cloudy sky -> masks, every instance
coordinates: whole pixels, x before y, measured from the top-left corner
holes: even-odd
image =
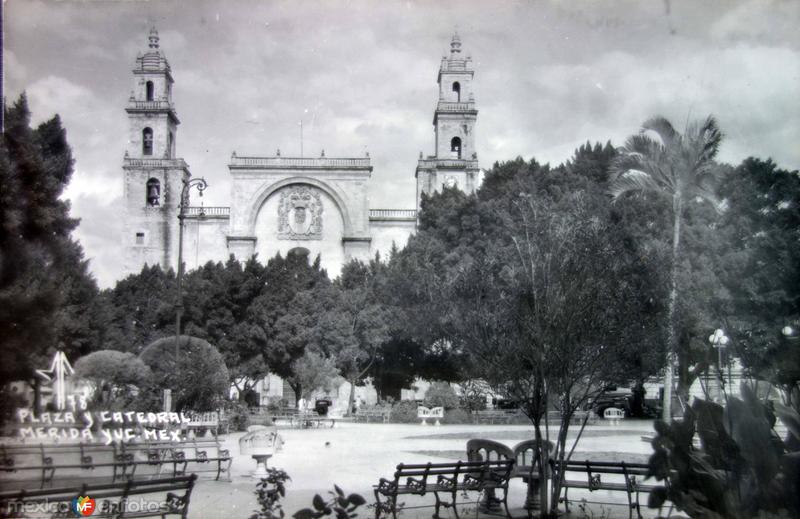
[[[77,232],[101,286],[111,286],[120,274],[120,202],[122,191],[122,158],[128,144],[125,105],[132,86],[131,72],[137,52],[146,48],[149,27],[156,25],[175,79],[174,98],[180,120],[176,151],[189,162],[192,173],[210,181],[205,205],[228,205],[230,187],[227,166],[232,151],[240,155],[299,155],[299,121],[303,119],[306,155],[361,156],[369,150],[375,168],[370,188],[372,208],[414,208],[414,170],[419,152],[433,153],[432,113],[437,99],[436,74],[455,26],[461,35],[465,52],[475,60],[475,96],[479,112],[476,134],[478,152],[483,168],[519,155],[555,164],[565,161],[582,141],[610,140],[617,146],[650,115],[665,115],[680,129],[688,118],[716,115],[726,136],[719,158],[734,164],[748,156],[771,157],[783,168],[800,169],[800,3],[793,0],[715,1],[524,1],[516,2],[438,1],[288,2],[274,1],[124,1],[60,2],[5,1],[5,94],[10,101],[27,90],[35,123],[60,113],[76,158],[76,171],[66,195],[81,223]]]

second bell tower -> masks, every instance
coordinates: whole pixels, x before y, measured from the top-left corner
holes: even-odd
[[[463,57],[460,36],[456,33],[451,40],[450,55],[442,58],[438,75],[439,97],[433,120],[435,135],[435,155],[424,158],[420,157],[416,171],[417,185],[417,207],[419,211],[422,193],[431,193],[445,187],[457,187],[468,193],[472,193],[476,189],[479,169],[475,147],[474,130],[478,112],[476,108],[472,87],[474,72],[471,56]]]

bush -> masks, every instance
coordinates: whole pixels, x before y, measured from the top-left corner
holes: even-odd
[[[294,401],[286,398],[282,398],[269,401],[267,406],[267,410],[272,413],[278,413],[287,408],[294,407]]]
[[[174,354],[175,338],[171,337],[160,339],[147,346],[140,355],[140,359],[149,366],[153,374],[153,384],[148,392],[160,395],[162,390],[168,388],[172,389],[172,398],[177,411],[190,410],[201,412],[217,410],[227,394],[230,382],[227,368],[222,356],[217,349],[206,341],[195,337],[181,336],[179,344],[179,361],[176,368]]]
[[[418,404],[414,401],[398,401],[392,407],[390,417],[390,421],[396,423],[413,423],[417,421],[417,410]]]
[[[460,407],[469,412],[474,411],[482,411],[486,409],[486,400],[485,396],[478,394],[472,394],[462,397]]]
[[[448,383],[436,381],[432,383],[425,394],[424,405],[427,407],[444,407],[445,410],[459,408],[459,399],[454,390]]]
[[[92,397],[92,407],[104,409],[121,409],[129,407],[136,399],[137,393],[151,385],[152,372],[144,362],[133,354],[114,350],[100,350],[79,358],[75,364],[75,375],[90,382],[94,389]]]
[[[16,420],[16,412],[18,408],[28,408],[32,407],[32,403],[28,401],[21,393],[12,391],[12,385],[0,386],[0,434],[3,434],[3,427],[7,424],[13,424]]]
[[[446,409],[442,423],[449,424],[467,424],[472,423],[472,418],[469,412],[463,409],[459,408],[447,410]]]
[[[800,497],[796,491],[800,486],[800,457],[796,442],[800,439],[800,415],[793,409],[774,402],[761,402],[747,384],[742,384],[741,398],[727,397],[726,407],[698,399],[686,410],[683,421],[668,424],[660,421],[655,422],[656,436],[653,442],[654,452],[649,461],[651,475],[667,484],[653,488],[648,503],[651,508],[659,508],[668,500],[691,517],[723,517],[733,519],[776,517],[800,517]],[[776,415],[784,422],[793,441],[783,442],[775,431]],[[694,437],[699,437],[701,448],[694,447]]]
[[[226,401],[223,408],[225,415],[228,420],[231,431],[246,431],[248,426],[250,425],[250,418],[247,405],[239,401]]]

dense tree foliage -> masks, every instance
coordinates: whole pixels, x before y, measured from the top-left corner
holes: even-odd
[[[32,130],[26,97],[22,96],[5,111],[5,130],[0,141],[0,268],[0,352],[0,380],[26,380],[38,387],[38,378],[34,377],[34,369],[45,365],[55,349],[63,349],[72,360],[94,348],[97,340],[94,300],[97,290],[95,282],[89,274],[82,249],[70,236],[79,221],[69,216],[69,202],[60,198],[73,173],[72,153],[66,139],[66,132],[57,115]]]
[[[100,350],[81,357],[74,365],[75,376],[91,382],[94,390],[93,404],[102,409],[124,409],[132,403],[137,393],[142,390],[148,389],[152,381],[152,373],[148,366],[134,354],[112,350]]]
[[[304,354],[293,362],[292,373],[288,378],[290,382],[296,389],[298,399],[309,399],[314,392],[319,391],[329,392],[334,391],[336,382],[340,382],[339,371],[333,358],[325,356],[309,348]]]
[[[591,404],[609,383],[628,379],[636,365],[628,362],[636,357],[649,331],[647,291],[637,289],[647,284],[646,271],[620,238],[625,229],[611,222],[606,201],[588,185],[585,189],[576,187],[585,181],[562,172],[546,171],[527,179],[528,189],[506,197],[486,201],[501,222],[484,252],[473,251],[452,268],[452,324],[477,376],[490,382],[499,393],[519,403],[534,424],[537,441],[549,440],[546,419],[548,409],[557,408],[561,419],[554,455],[559,461],[569,457],[570,448],[565,441],[573,413]],[[553,513],[560,485],[555,481],[550,498]],[[574,187],[562,190],[563,182]]]
[[[216,410],[227,395],[230,387],[230,379],[223,357],[216,348],[203,339],[181,335],[178,346],[178,359],[176,364],[175,357],[175,337],[169,337],[155,341],[143,349],[139,357],[152,371],[152,385],[149,389],[150,402],[144,402],[151,410],[161,408],[161,392],[165,389],[171,389],[175,409],[179,411],[183,410],[204,411]]]
[[[268,371],[262,350],[254,339],[260,331],[249,317],[252,302],[263,293],[267,282],[267,270],[254,256],[243,264],[231,257],[226,263],[209,263],[187,275],[184,286],[187,296],[184,300],[185,312],[183,318],[183,329],[187,334],[208,340],[220,350],[229,369],[231,380],[242,398],[248,393],[255,382],[267,375]]]
[[[787,403],[800,411],[800,339],[796,338],[800,322],[800,173],[780,169],[773,162],[750,158],[729,172],[720,188],[720,195],[725,201],[725,207],[717,231],[723,244],[715,257],[721,289],[713,301],[716,315],[733,339],[732,348],[755,377],[770,382],[783,390]],[[782,329],[787,326],[795,331],[788,337],[783,336]]]
[[[151,266],[145,265],[138,274],[131,275],[117,282],[115,288],[102,291],[99,299],[104,308],[106,319],[103,335],[105,348],[131,352],[138,355],[145,346],[155,340],[174,333],[175,276],[173,271],[166,272],[159,266]]]

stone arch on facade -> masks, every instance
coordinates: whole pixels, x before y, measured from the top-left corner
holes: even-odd
[[[262,208],[271,195],[285,187],[293,185],[307,185],[315,187],[319,189],[332,199],[338,210],[343,222],[343,226],[344,236],[348,236],[353,234],[353,225],[347,205],[337,191],[327,183],[310,177],[292,177],[275,182],[264,187],[256,197],[249,210],[247,221],[247,231],[250,236],[254,236],[257,220]]]

